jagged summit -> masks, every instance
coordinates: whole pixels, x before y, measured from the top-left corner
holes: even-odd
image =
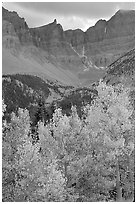
[[[55,19],[54,18],[54,23],[57,24],[57,20]]]
[[[3,7],[2,8],[2,20],[6,20],[13,24],[15,28],[16,30],[16,28],[19,29],[21,28],[28,29],[28,26],[24,18],[21,18],[16,11],[9,11]]]

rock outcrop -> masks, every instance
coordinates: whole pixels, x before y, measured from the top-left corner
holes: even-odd
[[[98,42],[104,40],[106,36],[107,22],[104,20],[99,20],[95,25],[95,26],[89,28],[85,33],[86,43],[91,42],[89,43]]]
[[[112,16],[112,17],[107,23],[106,30],[107,28],[106,34],[106,38],[113,38],[127,36],[135,35],[135,11],[133,10],[125,11],[127,10],[119,10],[119,12],[118,10],[114,16]]]
[[[14,30],[19,38],[20,42],[23,44],[32,44],[32,38],[29,31],[29,28],[24,18],[19,17],[19,16],[16,11],[11,12],[4,8],[2,8],[2,20],[5,20],[9,22],[13,25],[14,29]]]

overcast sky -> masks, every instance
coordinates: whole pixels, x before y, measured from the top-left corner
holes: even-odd
[[[3,7],[11,11],[16,11],[19,15],[20,17],[24,17],[29,27],[34,27],[39,26],[53,22],[54,19],[57,19],[57,23],[60,23],[63,27],[64,30],[69,29],[74,29],[79,28],[83,30],[84,31],[88,28],[92,26],[100,19],[104,19],[108,20],[112,15],[114,15],[117,10],[122,9],[135,9],[135,3],[131,2],[13,2],[3,2]]]

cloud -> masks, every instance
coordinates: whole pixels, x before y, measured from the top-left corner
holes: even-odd
[[[90,26],[95,24],[97,20],[98,19],[92,19],[84,17],[82,18],[78,16],[72,15],[74,16],[69,16],[65,18],[63,17],[59,18],[58,21],[62,26],[63,24],[63,28],[64,30],[71,29],[75,29],[82,28],[83,31],[86,31]]]
[[[3,6],[8,9],[17,11],[20,16],[25,18],[30,28],[31,27],[40,26],[51,22],[56,18],[58,22],[62,25],[65,30],[68,29],[72,28],[73,29],[80,28],[85,31],[88,27],[93,26],[96,22],[96,21],[100,19],[104,19],[108,20],[117,10],[122,9],[134,9],[135,7],[135,3],[125,2],[11,2],[6,2],[8,3],[3,3]]]

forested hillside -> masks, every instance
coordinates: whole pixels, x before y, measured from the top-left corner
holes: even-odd
[[[34,116],[38,110],[42,105],[43,103],[43,110],[45,106],[45,108],[55,100],[63,98],[64,94],[73,89],[73,87],[71,86],[64,86],[55,82],[48,80],[45,81],[40,78],[36,76],[26,75],[17,74],[15,75],[3,75],[2,80],[3,80],[2,84],[3,90],[2,88],[2,93],[5,103],[7,106],[5,116],[9,119],[9,115],[13,112],[17,113],[17,111],[19,107],[25,109],[26,107],[29,111],[31,117],[31,121],[33,121]],[[46,117],[45,115],[45,119],[46,121]]]
[[[123,83],[124,85],[134,89],[135,85],[135,49],[133,49],[131,50],[117,60],[108,66],[106,76],[104,78],[105,81],[110,84],[114,84]]]
[[[96,96],[90,100],[81,107],[82,113],[80,117],[76,107],[72,105],[69,114],[65,113],[62,108],[56,107],[50,120],[45,124],[43,120],[38,121],[36,131],[32,131],[31,126],[32,124],[28,110],[19,108],[17,115],[13,112],[9,123],[4,117],[7,107],[3,101],[3,180],[3,201],[9,202],[14,201],[18,202],[59,201],[79,201],[86,202],[109,201],[134,201],[134,195],[135,168],[134,157],[134,108],[131,102],[130,89],[121,84],[113,86],[100,81],[96,87]]]

